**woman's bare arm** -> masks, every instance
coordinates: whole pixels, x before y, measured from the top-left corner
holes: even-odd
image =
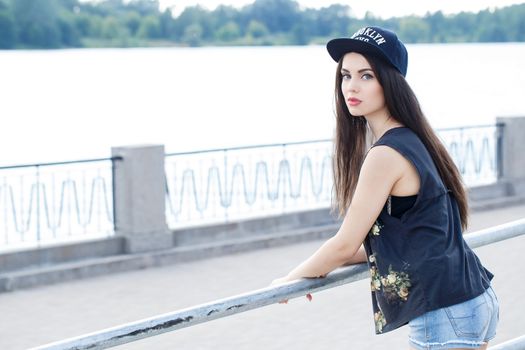
[[[400,155],[394,150],[386,146],[376,146],[368,152],[361,169],[358,182],[352,201],[339,230],[334,237],[329,239],[310,257],[294,269],[284,278],[279,279],[279,283],[302,278],[308,278],[324,276],[336,268],[350,262],[365,262],[366,258],[362,246],[364,239],[377,218],[388,197],[394,185],[402,176],[406,163],[399,162]]]
[[[366,253],[363,245],[361,245],[361,246],[354,256],[343,264],[346,265],[344,266],[356,264],[363,263],[367,261]]]

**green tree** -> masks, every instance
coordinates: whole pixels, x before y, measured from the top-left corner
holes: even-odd
[[[506,22],[507,18],[508,17],[502,18],[502,11],[497,11],[493,12],[486,10],[478,13],[477,18],[479,25],[478,30],[476,34],[477,37],[475,39],[482,42],[502,42],[509,41],[508,35],[509,29]]]
[[[209,18],[208,13],[210,12],[199,6],[192,6],[184,9],[184,10],[175,20],[173,27],[173,33],[176,40],[180,40],[183,42],[188,43],[189,37],[197,35],[200,42],[205,35],[205,28],[210,27]],[[206,23],[207,19],[209,23]],[[213,31],[210,29],[210,33]]]
[[[305,8],[301,13],[301,21],[297,24],[300,24],[304,29],[307,35],[311,38],[319,35],[318,24],[318,11],[320,10],[309,8]]]
[[[112,17],[107,17],[102,20],[101,37],[105,39],[112,39],[121,42],[125,38],[129,36],[129,33],[126,27],[115,17],[111,16]]]
[[[81,36],[76,26],[75,19],[73,15],[65,11],[64,11],[58,19],[58,27],[60,31],[60,35],[63,46],[72,47],[77,47],[81,46]]]
[[[79,8],[80,4],[78,0],[56,0],[57,5],[64,10],[65,10],[70,13],[72,13]]]
[[[182,42],[194,47],[196,46],[200,46],[202,41],[203,30],[201,25],[197,23],[194,23],[185,28],[184,31],[182,38]]]
[[[348,6],[335,4],[327,7],[322,8],[318,10],[317,17],[317,26],[318,34],[324,36],[345,36],[349,34],[346,31],[350,22],[350,7]]]
[[[52,48],[59,47],[61,43],[61,35],[58,23],[57,8],[56,2],[52,0],[16,0],[12,2],[14,19],[17,27],[17,36],[21,44],[31,47]]]
[[[235,8],[231,6],[219,5],[211,14],[212,22],[214,28],[219,28],[230,22],[234,22],[238,24],[239,28],[244,28],[245,26],[244,22],[241,19],[239,15],[239,11]]]
[[[251,18],[265,24],[268,29],[273,33],[284,32],[289,32],[300,17],[299,5],[296,1],[288,0],[256,0],[253,4],[245,7],[244,9]]]
[[[429,13],[422,17],[416,16],[382,19],[367,11],[364,19],[355,19],[349,6],[336,4],[318,9],[300,8],[296,0],[258,0],[240,9],[224,5],[218,6],[213,12],[198,6],[188,7],[175,19],[169,9],[161,11],[157,0],[0,0],[0,48],[25,47],[47,48],[80,46],[84,44],[103,43],[103,45],[124,46],[132,43],[131,38],[140,37],[145,40],[168,39],[187,45],[196,46],[216,41],[263,45],[280,44],[305,44],[311,42],[324,42],[328,37],[348,35],[365,24],[372,23],[394,30],[407,42],[525,41],[525,4],[514,5],[500,9],[444,16],[443,12]]]
[[[477,30],[483,24],[479,23],[482,16],[481,13],[476,14],[464,12],[460,12],[460,13],[453,16],[448,19],[447,28],[445,31],[445,37],[447,38],[447,42],[465,42],[472,41],[473,37],[477,35]]]
[[[79,13],[75,15],[74,20],[75,26],[77,30],[82,37],[90,36],[91,34],[92,26],[92,16],[85,13]]]
[[[126,3],[121,2],[121,7],[127,11],[132,11],[136,12],[142,16],[159,15],[159,0],[130,0]]]
[[[0,0],[0,49],[9,49],[14,47],[16,42],[15,29],[15,25],[12,14],[7,4]]]
[[[125,14],[124,21],[131,35],[134,36],[136,35],[141,25],[141,16],[135,11],[131,11]]]
[[[168,39],[172,38],[173,36],[174,19],[172,15],[171,10],[167,9],[160,15],[159,22],[161,34],[161,37]]]
[[[267,28],[264,24],[260,22],[255,20],[251,20],[248,25],[246,32],[247,35],[253,38],[259,38],[267,36],[269,32]]]
[[[400,19],[399,24],[399,31],[398,35],[403,41],[411,43],[425,42],[429,42],[430,32],[430,28],[428,24],[423,19],[413,16],[408,16]]]
[[[308,32],[307,31],[305,27],[300,24],[296,24],[292,29],[291,31],[293,40],[293,44],[300,45],[304,45],[308,44],[309,40]]]
[[[87,36],[94,38],[103,38],[104,21],[103,17],[96,15],[94,15],[89,17],[89,35]]]
[[[477,33],[476,41],[485,42],[504,42],[509,41],[506,34],[505,30],[499,26],[494,24],[487,26],[483,26]]]
[[[216,34],[216,38],[221,41],[225,42],[232,41],[240,37],[241,33],[239,27],[235,22],[231,21],[230,21],[219,28]]]
[[[508,13],[511,18],[509,25],[514,28],[514,33],[512,41],[525,41],[525,5],[514,5],[507,8]]]
[[[445,42],[446,36],[447,25],[447,21],[445,17],[441,11],[439,11],[432,14],[427,14],[424,19],[429,25],[430,36],[429,38],[431,42]]]
[[[152,15],[150,15],[142,19],[140,26],[136,35],[141,38],[152,39],[157,39],[161,37],[161,30],[159,18]]]

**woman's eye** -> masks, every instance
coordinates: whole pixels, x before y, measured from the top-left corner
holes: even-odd
[[[351,79],[351,76],[349,74],[343,73],[342,74],[342,78],[343,80],[347,80]]]
[[[363,73],[362,79],[367,80],[373,79],[374,78],[371,74],[365,73],[364,75]]]

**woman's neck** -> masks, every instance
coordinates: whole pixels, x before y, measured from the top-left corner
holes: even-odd
[[[373,143],[380,139],[383,134],[390,129],[403,126],[402,124],[392,117],[389,116],[384,118],[378,119],[380,118],[366,118],[370,129],[372,133],[373,137]]]

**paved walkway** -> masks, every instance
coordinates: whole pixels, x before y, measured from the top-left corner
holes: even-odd
[[[4,294],[0,294],[0,350],[23,349],[121,324],[264,287],[273,279],[284,274],[314,251],[321,242],[316,241],[176,265],[93,278]],[[190,350],[209,349],[245,349],[249,350],[296,349],[407,349],[407,327],[379,336],[374,336],[368,280],[357,282],[315,294],[311,303],[302,298],[293,300],[287,305],[274,305],[117,347],[116,349],[186,349]],[[501,304],[501,319],[499,331],[494,344],[525,334],[524,316],[525,312],[525,283],[520,272],[525,271],[525,236],[475,249],[485,266],[495,273],[494,286]],[[471,218],[471,231],[492,226],[525,217],[525,205],[503,209],[476,213]]]

